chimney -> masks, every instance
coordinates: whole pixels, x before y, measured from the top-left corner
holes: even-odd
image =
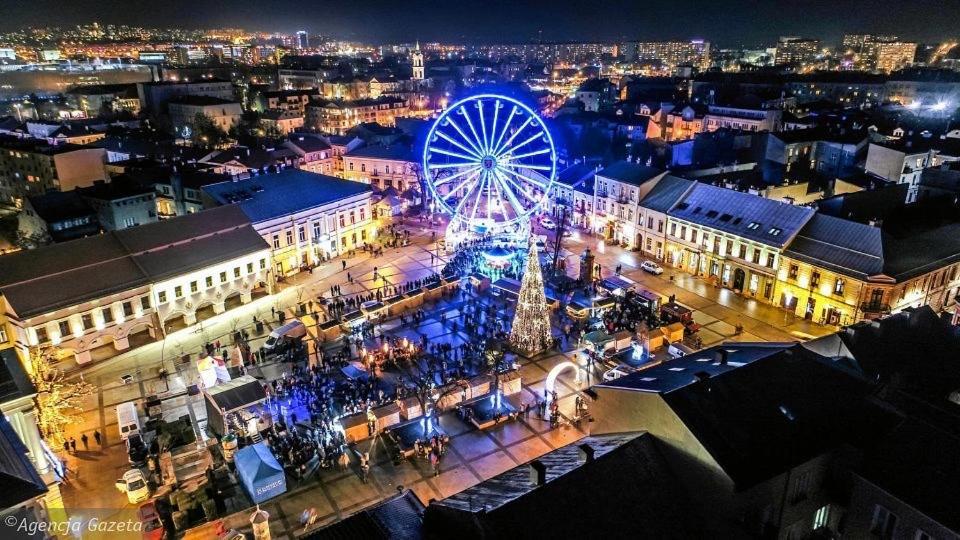
[[[727,365],[728,361],[728,350],[721,348],[714,351],[714,360],[721,365]]]
[[[594,456],[595,452],[593,448],[587,443],[582,444],[578,445],[578,453],[580,461],[585,463],[589,463],[594,461]]]
[[[531,484],[535,486],[543,486],[546,482],[546,475],[547,467],[539,460],[534,460],[529,463],[530,472],[529,470]]]

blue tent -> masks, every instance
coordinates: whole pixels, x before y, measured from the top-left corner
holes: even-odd
[[[284,470],[266,445],[262,442],[242,448],[235,455],[236,469],[241,481],[255,503],[259,504],[286,491],[286,482]]]

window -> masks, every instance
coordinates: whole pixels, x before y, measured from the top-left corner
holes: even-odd
[[[746,245],[741,243],[739,247],[739,252],[738,257],[743,260],[746,260],[746,255],[747,249]]]
[[[175,298],[180,299],[183,295],[182,286],[176,286],[174,290]]]
[[[799,270],[798,265],[794,264],[789,265],[788,278],[792,280],[796,280],[798,276],[798,272]]]
[[[747,227],[750,230],[756,230],[760,228],[760,224],[757,222],[750,222]]]
[[[345,227],[345,216],[344,214],[340,214],[339,217],[339,224],[341,228]]]
[[[166,291],[159,291],[158,294],[158,300],[160,304],[165,303],[167,302],[167,298]]]
[[[62,337],[66,337],[71,335],[71,331],[70,324],[68,320],[63,320],[58,322],[59,332]]]
[[[676,235],[676,230],[677,226],[676,223],[671,223],[670,230],[670,235],[675,237]]]
[[[133,311],[132,302],[128,301],[122,303],[122,310],[123,314],[125,317],[129,317],[133,316]]]
[[[647,224],[647,228],[653,230],[654,220],[652,216],[650,217],[648,217]]]
[[[104,324],[111,324],[114,320],[112,308],[106,306],[101,313]]]
[[[272,242],[274,250],[275,249],[279,249],[280,247],[279,235],[278,234],[274,234],[272,238]]]
[[[361,163],[361,172],[366,172],[366,167],[364,163]]]
[[[303,226],[299,226],[301,227],[298,227],[298,234],[299,242],[306,242],[306,238],[305,229]]]
[[[781,229],[777,228],[772,228],[767,232],[772,236],[777,236],[782,232]]]
[[[664,231],[663,222],[662,220],[658,220],[658,226],[657,228],[658,232],[662,233]]]
[[[352,209],[350,212],[350,223],[352,224],[356,224],[355,213]]]
[[[320,238],[321,234],[321,229],[320,222],[318,221],[313,223],[313,237],[314,241],[316,241]]]
[[[246,272],[249,274],[253,273],[254,269],[254,266],[252,262],[251,263],[247,263],[246,268]]]
[[[839,278],[837,278],[835,283],[834,290],[834,294],[840,295],[844,294],[844,288],[845,284],[843,279]]]
[[[692,243],[696,243],[697,241],[697,237],[698,231],[694,229],[695,230],[691,230],[691,241]]]
[[[771,253],[768,253],[767,256],[766,262],[766,266],[769,268],[774,268],[775,262],[775,254]]]
[[[260,269],[262,270],[266,268],[266,260],[265,258],[261,258],[260,261]]]
[[[190,284],[190,292],[193,293],[197,293],[198,291],[198,282],[196,281],[191,281]]]
[[[871,524],[871,532],[883,539],[889,539],[893,538],[897,523],[897,516],[881,505],[876,504]]]
[[[37,343],[44,343],[48,341],[48,337],[46,327],[42,326],[35,328],[35,331],[37,339]]]
[[[366,241],[366,230],[361,230],[361,241]]]
[[[227,272],[223,271],[225,272],[220,272],[219,276],[220,280],[220,283],[225,283],[227,280]]]
[[[238,267],[235,267],[233,272],[234,278],[239,278],[241,275],[241,269],[238,265]]]
[[[288,229],[285,233],[286,245],[288,246],[293,245],[293,231]]]
[[[205,279],[205,284],[206,288],[209,288],[213,286],[213,277],[208,275]]]
[[[362,222],[365,218],[365,208],[361,207],[359,210],[359,218]]]
[[[91,330],[94,326],[93,319],[90,313],[86,313],[81,316],[82,326],[83,330]]]
[[[686,226],[681,226],[680,233],[680,238],[682,239],[686,239]]]
[[[798,475],[795,479],[790,498],[791,503],[796,503],[804,500],[808,497],[808,493],[810,486],[811,476],[811,472],[805,472]]]
[[[819,284],[821,276],[819,272],[814,271],[811,276],[810,286],[815,287],[819,286]]]
[[[348,165],[349,171],[353,171],[354,169],[354,164],[353,162],[349,162]]]
[[[752,261],[755,265],[760,263],[761,250],[758,248],[754,248],[752,254]]]
[[[817,510],[814,517],[813,524],[813,530],[815,530],[829,526],[829,522],[830,506],[826,505]]]

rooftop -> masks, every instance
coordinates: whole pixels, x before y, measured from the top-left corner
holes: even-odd
[[[693,181],[668,174],[659,180],[651,190],[639,203],[641,207],[663,213],[666,213],[682,200],[683,198],[694,185]]]
[[[596,175],[600,177],[639,186],[665,172],[659,169],[626,161],[618,161],[600,170]]]
[[[202,188],[205,193],[221,205],[237,205],[253,223],[259,223],[339,201],[353,196],[372,193],[372,188],[367,184],[346,180],[293,168],[285,168],[276,173],[257,175],[246,179],[207,185]]]
[[[754,195],[700,183],[696,183],[683,200],[668,212],[671,216],[776,247],[784,247],[814,214],[814,210],[808,207],[795,206],[790,204]]]
[[[20,251],[0,256],[0,291],[13,311],[20,317],[27,318],[143,286],[158,281],[269,248],[261,236],[254,231],[241,209],[228,206],[166,220],[31,250]]]
[[[377,145],[363,146],[347,153],[344,157],[355,157],[379,159],[412,162],[417,161],[411,146],[400,144],[392,144],[390,145]]]
[[[211,96],[193,95],[186,95],[173,98],[169,100],[168,105],[205,106],[235,104],[240,105],[237,102]]]

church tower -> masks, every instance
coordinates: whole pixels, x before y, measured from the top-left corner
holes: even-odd
[[[412,68],[412,80],[422,81],[424,78],[424,56],[419,47],[419,42],[417,41],[415,49],[411,52]]]

